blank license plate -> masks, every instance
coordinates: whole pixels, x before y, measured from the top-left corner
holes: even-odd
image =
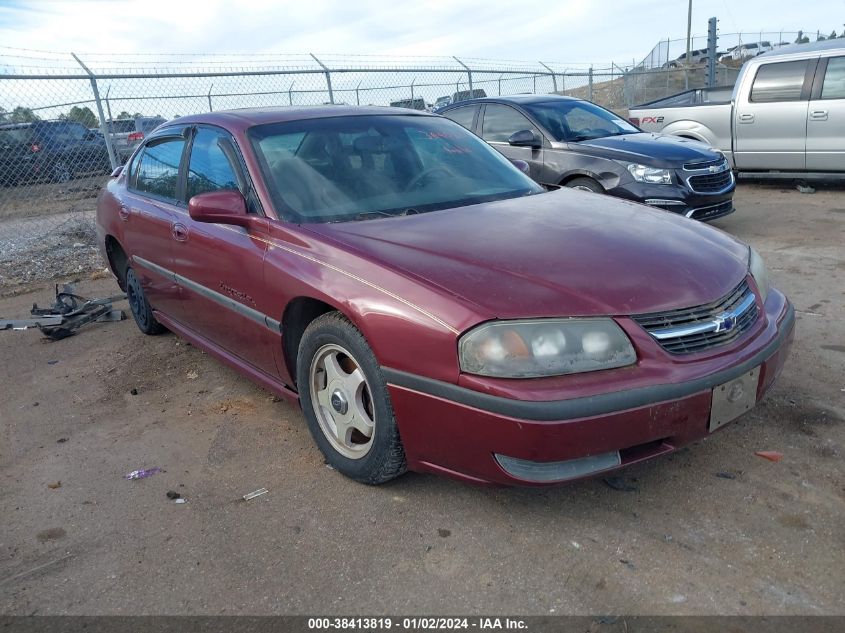
[[[752,408],[756,403],[756,397],[759,378],[760,368],[756,367],[747,373],[713,388],[711,411],[709,425],[709,431],[711,432],[730,422]]]

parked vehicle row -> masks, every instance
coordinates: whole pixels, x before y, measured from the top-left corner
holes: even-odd
[[[474,132],[510,159],[525,161],[534,180],[545,185],[562,186],[607,194],[660,208],[700,220],[711,220],[733,212],[734,177],[723,154],[701,143],[671,136],[646,133],[609,111],[591,102],[569,97],[550,95],[526,95],[473,100],[445,108],[440,113]]]
[[[55,121],[35,121],[37,122],[5,124],[0,125],[0,186],[13,186],[30,182],[64,182],[85,174],[111,172],[111,167],[104,139],[77,122],[59,120]]]
[[[129,301],[137,326],[147,335],[170,329],[270,390],[300,404],[313,437],[329,464],[354,480],[377,485],[410,470],[437,473],[476,483],[543,485],[594,475],[669,452],[713,433],[755,405],[771,387],[784,364],[793,335],[794,311],[786,297],[769,283],[764,264],[755,251],[722,231],[641,205],[571,189],[545,190],[480,138],[449,119],[417,111],[392,108],[328,107],[230,111],[186,117],[167,122],[147,137],[97,200],[98,242]],[[533,152],[537,130],[548,132],[549,151],[559,142],[590,145],[584,155],[610,151],[603,142],[615,133],[623,147],[609,161],[630,161],[623,172],[662,185],[668,168],[643,166],[639,136],[672,149],[674,158],[708,151],[690,143],[654,139],[578,100],[466,104],[474,127],[489,140]],[[538,127],[511,132],[515,115],[535,104]]]
[[[761,177],[828,177],[845,172],[845,47],[839,39],[784,47],[751,59],[743,66],[730,99],[700,103],[675,96],[634,107],[630,111],[631,121],[645,130],[702,141],[722,151],[729,159],[734,169]]]

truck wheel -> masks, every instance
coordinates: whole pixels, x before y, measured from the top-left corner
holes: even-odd
[[[329,465],[353,480],[372,485],[384,483],[405,473],[406,459],[385,381],[375,356],[361,333],[339,312],[330,312],[316,319],[306,328],[299,346],[297,361],[297,381],[301,406],[311,433]]]
[[[56,183],[64,183],[69,181],[72,179],[73,175],[69,167],[63,162],[58,162],[53,166],[52,175],[52,181]]]
[[[568,182],[563,186],[570,188],[597,193],[604,193],[604,190],[600,184],[591,178],[587,177],[579,177]]]
[[[150,305],[145,296],[139,280],[131,267],[127,267],[125,276],[127,297],[133,317],[138,327],[144,334],[151,335],[156,335],[165,332],[166,328],[157,321],[154,316]]]

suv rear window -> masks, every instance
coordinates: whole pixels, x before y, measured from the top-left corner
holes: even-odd
[[[788,62],[772,63],[760,66],[752,86],[750,101],[755,102],[776,102],[801,100],[809,60]]]
[[[110,133],[130,133],[135,131],[135,124],[134,120],[117,120],[113,121],[110,121],[108,125]]]

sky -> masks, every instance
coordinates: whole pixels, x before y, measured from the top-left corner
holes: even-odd
[[[144,53],[308,53],[443,56],[578,63],[614,61],[623,65],[643,58],[660,39],[686,37],[687,2],[683,0],[473,0],[384,1],[378,0],[171,0],[0,0],[0,47],[107,54]],[[693,0],[693,34],[706,35],[708,17],[718,16],[720,32],[753,31],[841,31],[845,26],[845,0]]]

